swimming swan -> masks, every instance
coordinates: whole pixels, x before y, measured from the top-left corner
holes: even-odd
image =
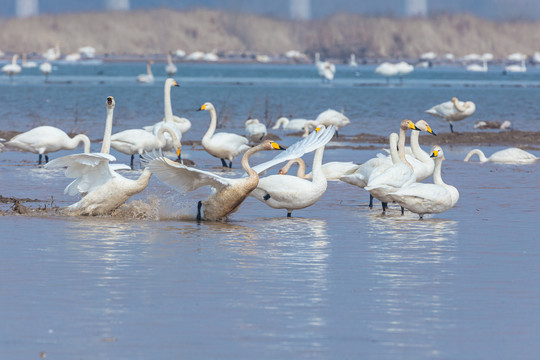
[[[454,187],[447,184],[442,180],[441,171],[442,162],[445,158],[442,149],[436,145],[431,150],[431,157],[435,159],[435,169],[433,175],[433,184],[417,183],[402,187],[394,193],[390,193],[389,197],[405,208],[419,215],[421,220],[425,214],[438,213],[446,211],[454,206],[457,202],[459,198],[459,191]]]
[[[220,220],[224,219],[229,215],[237,211],[239,207],[252,190],[256,188],[259,181],[259,176],[257,172],[251,168],[248,161],[251,155],[259,151],[266,150],[285,150],[281,145],[269,140],[267,140],[256,146],[249,149],[243,154],[241,162],[242,168],[249,176],[241,178],[225,178],[210,172],[188,167],[159,156],[154,156],[148,155],[149,162],[148,167],[158,178],[166,184],[181,192],[188,192],[207,185],[212,187],[214,191],[209,197],[202,201],[198,201],[197,212],[197,220]]]
[[[151,83],[154,81],[154,77],[151,68],[152,63],[153,65],[153,61],[148,61],[146,65],[147,73],[145,74],[141,74],[137,76],[136,81],[142,83]]]
[[[322,170],[325,176],[328,181],[339,181],[346,173],[355,171],[361,166],[350,162],[345,162],[336,161],[332,162],[329,162],[322,164]],[[296,176],[302,178],[311,180],[313,176],[312,172],[305,174],[306,167],[305,162],[300,158],[295,159],[289,160],[290,161],[277,172],[281,175],[286,175],[292,165],[297,164],[298,166],[297,172]]]
[[[305,119],[289,119],[285,117],[280,117],[272,128],[274,130],[279,129],[281,125],[282,126],[284,130],[291,131],[299,131],[304,130],[304,127],[305,123],[309,120]]]
[[[532,154],[523,150],[518,148],[513,147],[509,148],[495,152],[488,159],[480,149],[475,149],[470,151],[466,156],[464,160],[466,163],[474,155],[478,155],[481,163],[488,162],[502,163],[509,164],[528,164],[536,162],[539,158]]]
[[[211,119],[209,127],[202,139],[202,146],[209,154],[220,159],[223,167],[232,167],[232,159],[249,149],[248,139],[242,136],[236,134],[223,132],[215,133],[217,125],[217,116],[215,108],[211,103],[207,102],[200,107],[198,111],[204,110],[210,112]],[[230,163],[227,165],[224,159],[228,159]]]
[[[64,192],[70,195],[83,194],[83,199],[63,209],[67,212],[76,215],[104,215],[109,214],[120,206],[132,196],[144,190],[147,186],[152,173],[146,168],[137,180],[128,179],[117,173],[111,166],[110,162],[115,160],[115,157],[109,154],[112,125],[115,102],[112,96],[108,96],[106,101],[107,115],[104,136],[101,153],[78,154],[65,156],[52,161],[44,167],[49,168],[66,167],[66,176],[70,178],[77,178],[65,188]]]
[[[167,76],[171,77],[175,75],[177,73],[177,69],[176,65],[172,62],[172,53],[170,50],[169,53],[167,55],[167,65],[165,66],[165,70],[167,74]]]
[[[84,145],[84,153],[90,153],[90,140],[86,135],[82,134],[77,135],[71,138],[62,130],[51,126],[40,126],[18,135],[17,135],[10,140],[5,145],[17,148],[31,153],[39,154],[38,164],[41,165],[43,154],[45,158],[45,163],[49,162],[48,154],[62,150],[71,150],[77,147],[81,141]]]
[[[267,130],[264,124],[260,123],[258,119],[250,119],[245,122],[245,133],[246,137],[249,141],[249,143],[254,144],[261,142],[267,134]]]
[[[464,102],[460,101],[455,97],[452,97],[451,101],[448,101],[437,105],[425,111],[427,113],[431,115],[443,118],[449,122],[451,131],[453,134],[453,126],[452,122],[462,120],[474,114],[476,108],[475,104],[471,101]]]

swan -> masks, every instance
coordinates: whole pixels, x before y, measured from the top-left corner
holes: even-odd
[[[388,85],[389,83],[389,79],[390,77],[398,75],[398,71],[397,67],[393,64],[388,62],[383,62],[375,68],[375,73],[376,73],[385,77],[386,77],[387,83]]]
[[[325,175],[322,170],[322,159],[326,143],[333,137],[335,131],[335,127],[331,126],[323,132],[324,141],[315,151],[313,163],[312,181],[299,177],[288,175],[272,175],[260,178],[258,186],[251,192],[250,196],[254,197],[269,206],[276,209],[287,209],[287,217],[291,217],[293,210],[306,208],[317,202],[325,192],[327,187],[327,180]]]
[[[285,117],[280,117],[272,128],[274,130],[279,129],[281,125],[282,126],[284,130],[291,131],[300,131],[304,130],[304,127],[305,123],[309,120],[305,119],[289,119]]]
[[[454,187],[443,182],[441,175],[441,171],[442,161],[445,160],[443,150],[437,145],[431,149],[432,154],[431,157],[435,159],[435,169],[433,175],[433,184],[419,183],[413,183],[407,186],[404,186],[395,192],[388,194],[389,197],[403,207],[419,215],[420,219],[423,219],[424,214],[439,213],[446,211],[453,207],[457,202],[459,198],[459,191]]]
[[[48,61],[54,61],[59,59],[61,55],[60,49],[58,44],[56,44],[54,48],[50,48],[44,53],[41,55]]]
[[[414,66],[403,61],[402,61],[394,65],[397,70],[397,76],[399,76],[400,82],[402,82],[403,76],[407,75],[410,73],[414,71]]]
[[[21,66],[24,68],[33,68],[37,67],[37,63],[34,61],[27,61],[27,57],[26,53],[23,53],[22,58],[22,62]]]
[[[511,73],[520,72],[525,72],[527,71],[524,58],[523,60],[522,58],[520,65],[514,64],[505,66],[504,71],[503,73],[505,74],[511,72]]]
[[[336,136],[338,136],[338,130],[346,125],[350,124],[350,119],[342,113],[332,109],[328,109],[320,113],[315,120],[309,120],[305,122],[304,127],[304,132],[303,137],[306,137],[309,133],[310,128],[312,127],[314,128],[320,125],[324,125],[326,127],[332,125],[336,127]]]
[[[397,147],[398,149],[398,161],[375,176],[370,176],[365,190],[369,191],[371,195],[382,202],[383,212],[384,213],[387,207],[387,203],[391,200],[388,195],[389,193],[394,192],[400,188],[416,181],[412,166],[406,159],[404,150],[406,133],[407,130],[413,130],[420,131],[413,122],[405,118],[400,124],[400,128]]]
[[[220,159],[223,167],[232,167],[232,159],[249,149],[248,139],[242,136],[236,134],[223,132],[215,133],[217,125],[217,115],[214,106],[210,103],[206,101],[197,111],[207,111],[210,113],[211,119],[209,127],[202,139],[202,146],[209,154]],[[229,163],[227,166],[225,159],[229,159]]]
[[[532,154],[523,150],[518,148],[513,147],[509,148],[495,152],[488,159],[480,149],[474,149],[469,152],[466,156],[464,160],[466,163],[474,155],[478,155],[479,159],[481,163],[488,162],[502,163],[509,164],[528,164],[536,162],[539,158]]]
[[[49,81],[48,80],[48,78],[52,71],[52,65],[48,62],[44,62],[40,64],[39,69],[41,73],[45,75],[45,82]]]
[[[470,101],[462,102],[464,101],[459,101],[456,97],[452,97],[451,101],[448,101],[437,105],[425,111],[427,113],[431,115],[443,118],[449,122],[451,131],[453,134],[453,122],[462,120],[474,114],[476,107],[474,102]]]
[[[14,54],[12,58],[12,62],[9,64],[4,65],[1,69],[6,75],[10,76],[10,80],[13,77],[11,76],[19,74],[21,71],[21,66],[17,64],[18,54]]]
[[[436,134],[425,120],[422,119],[414,123],[416,127],[420,130],[411,132],[410,137],[410,146],[412,155],[406,155],[406,159],[413,167],[415,177],[417,182],[421,182],[429,177],[433,174],[435,164],[431,156],[422,149],[419,144],[419,135],[422,130],[436,136]]]
[[[249,176],[242,178],[225,178],[210,172],[188,167],[159,156],[149,157],[148,168],[162,181],[166,184],[181,192],[188,192],[207,185],[212,187],[214,191],[209,197],[202,201],[199,201],[197,207],[197,220],[221,220],[225,218],[236,211],[252,190],[256,188],[259,181],[259,176],[257,172],[251,168],[248,161],[251,155],[259,151],[266,150],[285,150],[282,146],[270,140],[266,140],[257,146],[250,148],[243,154],[241,162],[242,168]]]
[[[327,61],[320,61],[320,54],[316,52],[315,57],[315,63],[318,73],[321,78],[323,82],[326,81],[328,82],[334,79],[335,74],[336,70],[335,65]]]
[[[152,73],[151,66],[153,63],[153,61],[148,61],[146,65],[147,73],[145,74],[141,74],[137,76],[136,81],[142,83],[151,83],[154,81],[154,77]]]
[[[476,64],[471,64],[466,67],[467,72],[468,71],[475,72],[488,72],[487,61],[486,59],[482,59],[482,65]]]
[[[358,65],[358,64],[356,60],[355,54],[351,54],[350,57],[348,64],[351,67],[357,67]]]
[[[177,72],[177,68],[175,64],[172,61],[172,52],[169,52],[167,55],[167,65],[165,66],[165,70],[168,76],[170,77],[174,76]]]
[[[49,162],[48,154],[62,150],[71,150],[77,147],[81,141],[84,145],[84,152],[89,154],[90,148],[90,140],[85,134],[79,134],[71,138],[62,130],[51,126],[40,126],[15,136],[9,141],[5,145],[23,150],[24,151],[31,152],[39,155],[38,164],[41,165],[43,156],[44,154],[45,163]]]
[[[189,131],[191,127],[191,122],[187,118],[183,118],[173,115],[172,109],[171,98],[171,88],[180,86],[173,78],[167,78],[164,84],[164,115],[165,115],[161,121],[149,126],[144,126],[143,129],[150,132],[156,134],[160,127],[161,127],[167,123],[175,126],[169,126],[174,130],[179,130],[176,133],[180,140],[182,135]]]
[[[260,143],[267,134],[267,130],[264,124],[260,123],[258,119],[250,119],[245,122],[245,134],[249,141],[249,143]]]
[[[152,174],[146,167],[138,179],[134,180],[126,178],[114,171],[110,163],[116,158],[109,154],[111,143],[111,137],[113,117],[115,102],[113,97],[109,96],[106,100],[107,115],[102,147],[100,153],[79,154],[69,155],[53,160],[44,167],[49,168],[67,167],[65,176],[76,179],[65,188],[64,192],[70,195],[83,194],[83,199],[63,209],[66,212],[77,215],[107,215],[124,203],[132,196],[144,190],[149,182]]]
[[[360,166],[351,162],[345,162],[335,161],[322,164],[322,170],[327,180],[332,181],[338,181],[347,173],[356,171]],[[277,172],[281,175],[286,175],[292,165],[297,164],[298,168],[296,176],[302,178],[311,180],[313,177],[313,172],[306,174],[305,173],[306,166],[304,161],[300,158],[295,159],[289,160],[290,161]]]
[[[165,147],[168,142],[165,136],[165,132],[169,134],[176,149],[178,149],[177,155],[181,161],[180,154],[181,145],[176,133],[166,125],[159,129],[156,136],[142,129],[131,129],[122,131],[111,136],[111,147],[120,152],[127,155],[131,155],[130,166],[132,170],[133,168],[134,155],[138,153],[140,157],[146,152],[152,151],[154,149],[161,149]]]

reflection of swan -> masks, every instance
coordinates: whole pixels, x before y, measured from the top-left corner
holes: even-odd
[[[445,184],[441,176],[441,170],[442,162],[445,158],[442,149],[438,146],[432,148],[432,156],[435,160],[435,169],[433,173],[433,184],[418,183],[414,183],[410,185],[401,187],[398,191],[389,194],[390,198],[395,201],[403,207],[419,215],[422,220],[424,214],[439,213],[446,211],[454,206],[457,202],[459,198],[459,192],[455,187]]]
[[[214,189],[214,192],[205,200],[198,202],[198,211],[197,220],[220,220],[237,211],[239,207],[252,190],[256,188],[259,180],[257,172],[251,168],[248,162],[250,156],[258,151],[267,150],[281,150],[285,149],[273,141],[267,140],[262,143],[247,150],[242,157],[241,163],[243,169],[249,176],[236,179],[224,178],[210,172],[187,167],[162,157],[153,157],[148,164],[148,168],[161,180],[168,185],[182,192],[192,191],[200,187],[208,185]]]
[[[173,140],[172,142],[177,150],[177,154],[180,158],[180,151],[181,145],[177,136],[173,130],[166,125],[159,129],[156,136],[142,129],[130,129],[111,135],[111,147],[116,150],[124,154],[131,155],[130,166],[133,169],[134,154],[142,155],[146,152],[150,152],[154,149],[163,149],[167,144],[167,140],[165,137],[165,133],[169,134]]]
[[[514,64],[505,66],[504,73],[513,72],[511,73],[520,72],[525,72],[527,71],[524,58],[523,60],[522,58],[520,65]]]
[[[245,134],[251,144],[260,143],[267,134],[267,130],[264,124],[260,123],[258,119],[250,119],[245,122]]]
[[[16,75],[20,73],[22,69],[21,70],[21,66],[17,64],[18,54],[14,54],[12,58],[12,62],[9,64],[4,65],[1,69],[4,73],[12,78],[13,75]]]
[[[300,131],[304,129],[304,126],[307,120],[308,119],[293,119],[289,120],[288,118],[284,117],[280,117],[272,128],[273,130],[278,129],[282,126],[284,130],[291,131]]]
[[[316,52],[315,57],[315,64],[319,75],[323,81],[328,81],[328,82],[334,79],[334,77],[336,70],[335,65],[327,61],[320,61],[320,54]]]
[[[324,141],[317,149],[314,156],[313,163],[312,181],[307,180],[296,176],[286,175],[272,175],[259,179],[259,183],[256,189],[252,191],[250,195],[269,206],[276,209],[287,209],[287,217],[291,217],[293,210],[306,208],[316,203],[326,191],[327,185],[327,181],[322,169],[322,161],[325,145],[331,139],[334,134],[335,128],[332,126],[324,131],[321,137],[324,137]]]
[[[148,61],[146,65],[147,73],[145,74],[141,74],[137,76],[136,81],[142,83],[150,83],[154,81],[154,77],[152,73],[151,66],[153,63],[153,61]]]
[[[177,67],[176,66],[172,61],[171,51],[167,55],[167,65],[165,66],[165,70],[168,76],[171,77],[175,75],[177,71]]]
[[[46,164],[49,161],[48,154],[62,150],[71,150],[78,146],[81,141],[84,145],[84,152],[87,153],[90,151],[90,140],[86,135],[82,134],[77,135],[71,138],[62,130],[51,126],[40,126],[18,135],[17,135],[10,140],[6,145],[18,148],[22,150],[34,153],[39,154],[38,164],[41,165],[43,156],[44,154]]]
[[[452,122],[462,120],[470,116],[475,112],[476,108],[475,104],[471,101],[463,102],[464,101],[459,101],[456,97],[452,97],[451,101],[448,101],[437,105],[425,111],[427,113],[431,115],[443,118],[450,123],[450,128],[453,133],[453,127]]]
[[[304,127],[304,132],[303,137],[306,137],[308,135],[310,128],[314,128],[321,125],[328,127],[332,125],[336,128],[336,136],[338,136],[338,130],[346,125],[350,124],[349,118],[342,113],[332,109],[328,109],[319,114],[315,120],[309,120],[305,122]]]
[[[232,159],[238,155],[249,149],[248,140],[246,138],[236,134],[223,132],[215,133],[217,125],[217,116],[215,108],[211,103],[204,103],[198,111],[204,110],[210,112],[211,120],[209,127],[202,139],[202,147],[211,155],[221,159],[223,167],[232,167]],[[229,165],[226,164],[225,159],[230,161]]]
[[[109,96],[106,101],[107,117],[101,153],[78,154],[65,156],[54,160],[47,164],[45,168],[67,167],[66,177],[77,178],[67,186],[64,192],[73,195],[79,193],[86,194],[80,201],[65,208],[66,211],[83,215],[103,215],[108,214],[120,206],[132,196],[144,190],[148,185],[151,175],[149,170],[145,169],[137,180],[128,179],[119,174],[112,169],[109,162],[116,159],[109,154],[113,115],[115,103],[113,97]]]
[[[486,59],[483,59],[482,62],[483,63],[482,65],[476,64],[471,64],[466,67],[467,72],[468,71],[475,72],[487,72],[488,70],[487,63]]]
[[[539,159],[534,155],[530,153],[518,148],[513,147],[509,148],[495,152],[488,159],[480,149],[475,149],[470,151],[466,156],[464,160],[466,163],[474,155],[478,155],[481,163],[488,162],[493,162],[511,164],[527,164],[535,162]]]
[[[45,75],[45,82],[49,81],[48,80],[48,78],[52,71],[52,66],[49,62],[45,62],[41,64],[40,63],[39,69],[41,73]]]
[[[343,162],[335,161],[322,164],[322,170],[327,180],[332,181],[338,181],[345,173],[352,172],[356,171],[360,166],[351,162]],[[312,173],[305,174],[306,167],[305,162],[300,158],[290,160],[290,161],[284,166],[279,170],[278,174],[282,175],[286,175],[292,165],[297,164],[298,168],[296,176],[301,178],[310,179],[313,177]]]

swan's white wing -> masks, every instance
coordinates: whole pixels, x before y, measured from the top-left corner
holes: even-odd
[[[146,153],[145,157],[148,162],[147,165],[148,169],[166,184],[181,192],[185,193],[207,185],[219,190],[229,185],[235,179],[226,179],[210,172],[188,167],[168,159],[162,156],[152,155]]]
[[[65,174],[67,178],[77,178],[65,188],[64,192],[74,196],[78,193],[88,193],[101,186],[110,180],[115,176],[109,165],[109,161],[116,161],[115,157],[109,154],[101,153],[90,153],[86,154],[75,154],[62,157],[53,160],[45,165],[45,168],[67,167]]]
[[[302,157],[306,153],[313,151],[322,146],[326,145],[334,135],[335,131],[335,127],[333,125],[318,132],[314,131],[305,138],[295,143],[272,159],[264,163],[257,165],[252,168],[254,170],[259,174],[271,167],[280,163],[293,159]]]

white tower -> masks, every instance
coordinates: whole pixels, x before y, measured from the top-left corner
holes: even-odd
[[[300,20],[309,20],[311,17],[311,0],[290,0],[290,15],[291,19]]]
[[[105,0],[105,6],[107,10],[126,11],[130,10],[130,1],[128,0]]]
[[[21,18],[26,17],[35,16],[39,14],[38,0],[16,0],[16,16]]]
[[[427,0],[405,0],[405,15],[408,16],[427,16]]]

